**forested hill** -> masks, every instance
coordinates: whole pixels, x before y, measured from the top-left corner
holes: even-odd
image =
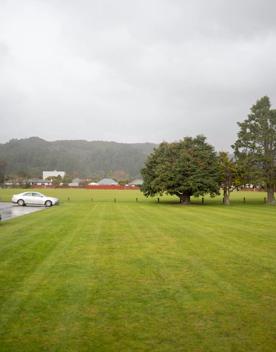
[[[4,144],[0,144],[0,160],[4,160],[7,164],[6,169],[6,175],[26,175],[30,177],[41,177],[42,170],[63,170],[72,176],[89,177],[116,176],[117,173],[123,177],[124,173],[129,177],[135,177],[140,174],[140,170],[143,166],[145,158],[153,149],[155,145],[151,143],[138,143],[132,144],[98,141],[70,140],[64,140],[49,142],[37,137],[33,137],[26,139],[13,139]]]

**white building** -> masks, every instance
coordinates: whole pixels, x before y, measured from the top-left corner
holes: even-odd
[[[66,173],[63,171],[59,171],[55,170],[53,171],[43,171],[43,178],[44,180],[48,178],[55,177],[61,176],[59,177],[64,178]]]

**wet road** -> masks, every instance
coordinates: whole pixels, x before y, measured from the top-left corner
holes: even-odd
[[[15,205],[11,203],[7,202],[0,202],[0,212],[2,220],[2,221],[5,220],[12,219],[12,218],[24,215],[43,210],[46,208],[44,207],[39,207],[21,206]]]

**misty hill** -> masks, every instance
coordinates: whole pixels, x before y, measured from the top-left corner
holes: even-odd
[[[13,139],[4,144],[0,144],[0,160],[5,160],[7,163],[6,175],[25,175],[40,178],[43,170],[63,170],[72,176],[89,177],[99,177],[117,174],[126,174],[130,177],[135,177],[140,174],[140,170],[143,166],[145,158],[153,149],[155,145],[151,143],[139,143],[131,144],[100,141],[68,140],[64,140],[49,142],[37,137],[33,137],[26,139]]]

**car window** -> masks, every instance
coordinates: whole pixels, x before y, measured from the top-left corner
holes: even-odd
[[[40,197],[40,194],[38,193],[32,193],[32,196],[36,197]]]
[[[32,196],[32,193],[24,193],[24,196]]]

